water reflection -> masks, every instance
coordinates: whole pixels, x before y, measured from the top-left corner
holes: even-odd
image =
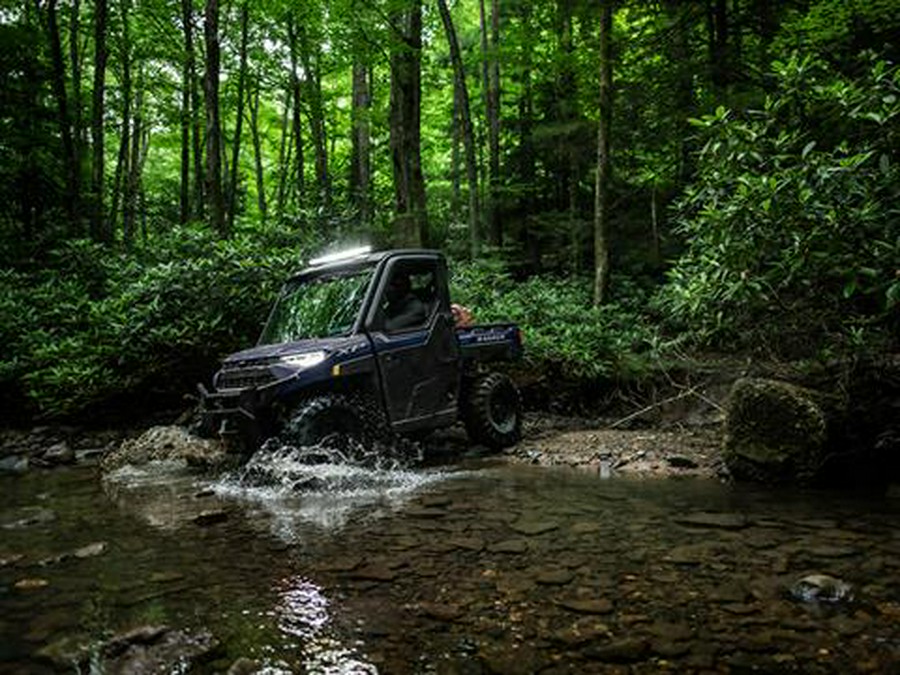
[[[366,662],[356,650],[346,646],[338,639],[325,632],[330,621],[329,610],[329,601],[325,596],[322,588],[308,579],[296,576],[281,579],[277,584],[278,600],[275,609],[278,628],[284,633],[302,640],[305,672],[326,675],[375,675],[378,671],[375,666]]]

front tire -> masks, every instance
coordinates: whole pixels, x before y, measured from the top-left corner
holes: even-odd
[[[371,451],[373,439],[367,428],[366,422],[362,412],[352,401],[341,395],[322,395],[309,398],[300,402],[285,425],[282,434],[282,440],[297,447],[309,447],[318,446],[339,451],[349,458],[361,459]]]
[[[510,378],[502,373],[491,373],[475,379],[467,389],[464,405],[463,420],[470,440],[495,450],[499,450],[516,444],[521,439],[522,416],[519,392]]]

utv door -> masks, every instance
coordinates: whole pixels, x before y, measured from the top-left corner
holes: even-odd
[[[385,406],[393,427],[398,431],[411,431],[450,425],[456,420],[460,377],[459,352],[447,289],[447,272],[443,259],[437,256],[406,257],[389,261],[381,280],[368,322],[381,377]]]

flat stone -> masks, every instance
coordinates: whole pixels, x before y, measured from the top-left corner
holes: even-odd
[[[17,563],[25,558],[24,554],[7,554],[5,555],[0,555],[0,568],[11,566]]]
[[[538,584],[547,585],[564,585],[569,583],[574,578],[574,574],[569,569],[546,569],[538,572],[535,580]]]
[[[711,556],[712,552],[709,546],[704,544],[689,544],[674,547],[663,557],[664,561],[682,565],[696,565],[708,561]]]
[[[694,637],[695,631],[688,625],[680,623],[662,622],[656,622],[648,627],[648,630],[656,637],[666,641],[682,641],[689,640]]]
[[[535,536],[555,530],[559,528],[559,523],[552,521],[518,521],[510,524],[511,529],[521,534],[529,536]]]
[[[578,522],[572,525],[570,529],[573,534],[593,534],[601,531],[603,527],[601,523],[586,521]]]
[[[480,539],[472,537],[456,537],[451,539],[447,542],[457,549],[472,551],[481,551],[484,547],[484,542]]]
[[[462,616],[464,612],[459,606],[450,604],[424,602],[419,605],[425,615],[440,621],[449,622],[453,622]]]
[[[49,584],[48,580],[40,578],[24,578],[15,582],[13,586],[19,590],[35,590],[47,587]]]
[[[625,638],[605,644],[590,647],[582,652],[587,658],[608,663],[635,663],[646,659],[649,653],[649,643],[645,640],[637,638]]]
[[[74,557],[80,559],[99,556],[105,552],[107,548],[107,542],[94,542],[78,549],[73,552]]]
[[[857,549],[848,547],[824,545],[808,548],[806,551],[810,556],[825,558],[842,558],[854,556],[858,553]]]
[[[523,539],[511,539],[488,545],[487,550],[493,553],[522,554],[528,551],[528,542]]]
[[[604,598],[598,599],[575,599],[563,600],[558,602],[559,606],[574,612],[584,614],[594,614],[599,615],[612,613],[614,606],[610,600]]]
[[[679,524],[697,527],[732,530],[738,530],[748,527],[750,523],[745,516],[738,514],[711,512],[697,512],[674,518],[674,521]]]
[[[27,457],[15,456],[9,456],[0,458],[0,473],[10,473],[19,474],[27,472],[29,468],[29,461]]]

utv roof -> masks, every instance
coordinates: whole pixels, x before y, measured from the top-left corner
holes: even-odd
[[[314,276],[347,270],[353,270],[377,265],[383,261],[395,257],[444,257],[440,251],[429,249],[393,249],[370,252],[357,249],[358,253],[353,250],[347,252],[346,256],[339,254],[311,260],[309,265],[292,275],[292,279],[310,276]]]

